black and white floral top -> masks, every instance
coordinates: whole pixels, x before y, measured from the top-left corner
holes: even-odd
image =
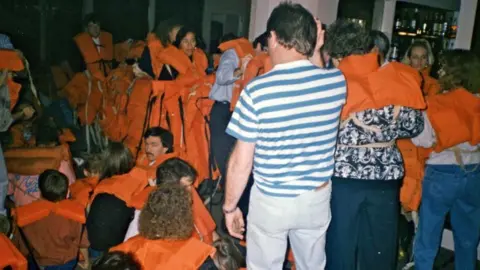
[[[372,180],[398,180],[403,178],[404,174],[403,160],[401,154],[395,144],[387,147],[349,147],[352,145],[365,145],[375,143],[391,142],[397,139],[414,137],[421,133],[424,127],[424,121],[421,111],[405,107],[401,108],[396,118],[394,120],[394,105],[377,110],[371,109],[356,113],[356,118],[366,125],[377,127],[381,132],[376,132],[362,128],[350,120],[340,128],[338,138],[338,143],[335,155],[335,164],[334,177]]]

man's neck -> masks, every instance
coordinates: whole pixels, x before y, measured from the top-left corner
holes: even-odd
[[[299,53],[294,49],[289,49],[291,50],[284,50],[283,52],[279,52],[272,61],[274,65],[280,64],[284,64],[301,60],[308,60],[308,57]]]

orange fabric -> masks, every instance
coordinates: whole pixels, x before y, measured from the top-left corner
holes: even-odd
[[[431,96],[440,93],[441,89],[441,87],[437,80],[429,75],[430,71],[430,68],[428,68],[421,71],[424,81],[422,90],[425,96]]]
[[[141,58],[142,55],[145,48],[146,44],[145,42],[140,40],[141,41],[134,41],[129,50],[127,55],[127,59],[137,59]]]
[[[163,65],[162,61],[160,57],[161,52],[165,49],[161,42],[156,36],[154,33],[149,33],[147,36],[147,45],[149,49],[151,58],[152,66],[153,71],[155,75],[155,78],[158,78],[160,74],[163,67]]]
[[[240,38],[238,39],[232,40],[225,42],[221,43],[218,47],[222,52],[224,52],[229,49],[234,49],[239,59],[240,60],[245,57],[249,55],[253,57],[255,55],[255,51],[252,44],[246,39],[244,38]],[[239,61],[239,68],[241,64],[241,61]]]
[[[20,71],[24,69],[24,64],[17,51],[13,50],[4,49],[0,49],[0,60],[1,58],[0,65],[0,70],[5,69],[11,71]]]
[[[60,146],[44,148],[18,148],[6,150],[4,153],[7,170],[10,173],[24,175],[38,175],[48,169],[52,169],[57,170],[59,167],[62,161],[71,161],[71,156],[68,145],[60,145]]]
[[[75,109],[81,104],[85,104],[87,100],[88,92],[88,79],[82,71],[81,73],[76,73],[63,89],[63,93],[68,100],[72,108]]]
[[[128,206],[131,207],[133,207],[138,210],[142,210],[147,201],[150,194],[154,189],[155,191],[155,187],[151,186],[149,186],[147,187],[141,191],[133,195],[130,201]]]
[[[120,63],[124,62],[127,59],[136,59],[140,58],[143,52],[145,45],[146,44],[142,41],[126,41],[119,43],[115,44],[114,48],[115,56],[116,61]]]
[[[46,217],[52,213],[77,222],[83,224],[86,222],[85,211],[85,207],[77,202],[70,200],[64,200],[57,202],[52,202],[45,200],[41,199],[39,200],[23,206],[18,207],[14,209],[14,214],[16,218],[16,222],[18,226],[23,227],[35,222],[41,220]]]
[[[96,187],[92,196],[90,203],[95,199],[96,195],[103,193],[111,194],[120,199],[124,201],[127,205],[131,205],[131,199],[133,195],[139,192],[145,188],[148,184],[147,171],[137,167],[134,167],[129,173],[122,175],[114,176],[110,178],[101,180]]]
[[[26,141],[24,137],[24,129],[25,129],[24,125],[21,121],[20,123],[12,125],[9,130],[11,135],[12,141],[12,142],[9,146],[9,148],[16,148],[25,147],[25,148],[29,147],[33,147],[36,145],[36,141],[34,136],[31,137],[30,140]]]
[[[59,136],[59,140],[61,144],[64,144],[77,141],[75,136],[69,128],[64,128],[63,130],[62,128],[62,132]]]
[[[156,159],[154,163],[150,165],[150,162],[144,153],[138,160],[137,158],[136,166],[143,169],[147,171],[148,180],[149,179],[156,179],[156,171],[158,166],[168,159],[176,157],[180,157],[178,152],[172,152],[174,153],[165,154],[161,155]]]
[[[10,110],[14,110],[13,109],[18,101],[21,88],[21,84],[16,83],[9,77],[7,80],[7,85],[9,90],[10,98]]]
[[[457,89],[450,92],[432,96],[427,99],[428,105],[427,114],[436,135],[436,146],[433,148],[435,152],[439,152],[464,142],[468,142],[473,145],[477,145],[480,141],[480,133],[478,129],[480,122],[480,98],[470,93],[464,89]]]
[[[198,238],[207,244],[212,245],[213,243],[213,232],[215,231],[216,225],[210,213],[205,206],[202,200],[195,189],[191,188],[191,192],[193,207],[193,214],[194,222],[197,232],[194,231],[194,237]]]
[[[197,48],[194,52],[192,56],[192,62],[189,58],[184,52],[173,46],[168,46],[158,55],[159,59],[162,63],[170,65],[178,71],[180,75],[184,75],[190,72],[192,72],[197,75],[204,76],[206,75],[206,70],[208,67],[208,60],[205,54],[202,50]]]
[[[213,54],[213,65],[214,69],[218,68],[220,62],[221,56],[221,54]]]
[[[410,139],[401,139],[397,141],[397,146],[401,152],[404,163],[405,173],[400,193],[400,201],[404,209],[408,211],[417,211],[420,205],[422,190],[422,182],[424,174],[425,160],[421,155],[418,148],[414,145]]]
[[[233,111],[243,89],[248,83],[256,77],[265,73],[269,71],[273,68],[269,57],[267,53],[260,53],[250,60],[244,72],[243,77],[241,81],[238,85],[236,84],[234,90],[233,88],[232,96],[230,104],[230,109]]]
[[[94,77],[101,80],[105,79],[105,74],[109,73],[111,69],[111,64],[107,62],[105,66],[100,63],[104,61],[109,62],[113,60],[114,55],[113,49],[112,36],[110,33],[102,31],[99,36],[100,40],[101,48],[99,52],[92,38],[89,34],[85,32],[81,33],[74,37],[74,39],[81,52],[88,69],[92,75]],[[106,69],[104,71],[104,66]]]
[[[390,105],[395,105],[409,107],[415,109],[424,109],[426,105],[420,88],[421,78],[417,71],[406,65],[394,62],[380,68],[378,62],[377,53],[372,53],[365,55],[354,55],[344,58],[340,63],[339,68],[343,73],[347,82],[347,99],[342,111],[342,119],[346,119],[350,114],[370,109],[378,109]]]
[[[0,269],[4,269],[9,266],[14,270],[27,270],[27,265],[28,267],[27,261],[20,251],[18,250],[8,237],[1,233],[0,234]]]
[[[75,201],[79,202],[80,203],[86,208],[90,200],[90,196],[93,191],[97,185],[99,180],[98,177],[88,177],[90,178],[82,179],[77,179],[74,183],[69,186],[70,194],[71,198]]]
[[[142,270],[169,269],[195,270],[199,268],[208,257],[214,255],[215,251],[213,247],[194,238],[191,238],[187,240],[150,240],[138,235],[119,245],[111,249],[111,251],[121,251],[127,253],[132,253],[142,266]]]

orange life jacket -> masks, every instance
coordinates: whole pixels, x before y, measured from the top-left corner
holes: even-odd
[[[422,189],[422,182],[424,174],[425,158],[421,156],[420,149],[414,145],[410,139],[401,139],[397,141],[397,146],[401,152],[404,163],[405,173],[400,193],[400,201],[404,209],[408,211],[417,211],[420,205]]]
[[[345,58],[340,62],[339,68],[343,73],[347,82],[347,99],[341,115],[342,119],[346,119],[350,114],[370,109],[379,109],[386,106],[395,105],[409,107],[415,109],[424,109],[426,106],[425,101],[420,88],[421,78],[417,71],[406,65],[394,62],[380,68],[378,62],[376,52],[364,55],[352,55]]]
[[[138,235],[119,245],[111,249],[111,251],[121,251],[127,253],[132,253],[142,266],[142,270],[169,269],[175,269],[194,270],[198,269],[209,256],[214,256],[215,250],[213,247],[194,238],[192,238],[185,240],[150,240]]]
[[[238,38],[240,39],[236,39],[221,43],[218,47],[222,52],[226,52],[225,51],[230,49],[234,49],[239,59],[240,60],[245,57],[249,55],[253,57],[254,55],[255,57],[255,51],[252,44],[246,39],[244,38]],[[241,61],[239,61],[239,68],[241,64]]]
[[[14,270],[27,270],[27,265],[28,267],[27,261],[20,251],[18,250],[8,237],[1,233],[0,234],[0,269],[5,269],[9,266]]]
[[[111,69],[111,62],[114,56],[113,51],[112,35],[110,33],[102,31],[99,37],[101,46],[100,53],[92,38],[89,34],[85,32],[81,33],[74,37],[74,39],[81,52],[87,67],[90,72],[92,76],[100,80],[104,80],[108,75]]]
[[[71,156],[68,145],[63,144],[59,146],[44,148],[37,147],[33,148],[18,148],[6,150],[4,153],[8,173],[24,175],[38,175],[48,169],[58,170],[59,166],[62,161],[71,161]]]
[[[86,103],[88,94],[88,79],[86,75],[82,72],[80,73],[76,73],[73,77],[62,90],[64,95],[68,99],[70,106],[75,110],[78,106]]]
[[[114,45],[115,58],[117,62],[122,63],[127,59],[136,59],[140,58],[143,52],[145,46],[145,42],[141,41],[123,41],[125,42],[118,43]]]
[[[21,88],[21,84],[19,84],[13,81],[13,79],[9,76],[7,79],[7,84],[10,96],[10,110],[13,110],[18,101]]]
[[[149,49],[150,53],[151,60],[153,72],[154,72],[155,78],[158,78],[160,74],[163,67],[163,64],[160,58],[160,54],[164,49],[164,47],[161,42],[156,36],[154,33],[149,33],[147,36],[147,45]]]
[[[250,60],[244,72],[243,77],[240,83],[234,87],[233,91],[230,105],[230,109],[233,111],[243,89],[248,83],[256,77],[261,75],[269,71],[273,68],[269,55],[266,53],[260,53]]]
[[[422,90],[425,96],[431,96],[440,93],[441,89],[440,85],[437,80],[429,75],[430,73],[431,68],[430,67],[421,71],[421,72],[423,79],[423,86]]]
[[[71,198],[75,201],[79,202],[80,203],[86,208],[90,200],[90,196],[97,185],[99,180],[98,177],[88,177],[90,178],[81,179],[77,179],[74,183],[69,186],[70,194]]]
[[[0,70],[7,69],[5,70],[13,71],[17,72],[22,70],[25,68],[22,60],[19,55],[17,51],[13,50],[5,49],[0,49],[0,60],[1,58],[0,65]]]
[[[191,191],[193,211],[192,215],[193,214],[195,229],[193,236],[210,245],[214,244],[213,243],[213,232],[215,231],[216,225],[210,213],[205,206],[202,200],[195,189],[192,188]]]
[[[11,135],[12,141],[10,145],[9,144],[10,148],[17,148],[26,147],[24,148],[32,147],[36,145],[36,141],[35,136],[33,136],[27,141],[25,140],[24,133],[25,128],[24,123],[20,122],[20,123],[11,125],[10,130],[9,130]]]
[[[50,215],[52,213],[66,218],[77,222],[83,224],[86,222],[85,211],[85,207],[79,203],[71,200],[64,200],[57,202],[52,202],[45,200],[41,199],[26,205],[18,207],[14,209],[14,213],[18,226],[23,227],[43,219]]]
[[[167,154],[163,154],[158,157],[157,158],[153,164],[150,164],[150,162],[146,156],[147,155],[142,155],[141,157],[137,159],[136,166],[143,169],[147,171],[148,180],[149,179],[156,179],[156,173],[157,167],[165,161],[171,158],[178,157],[179,157],[179,153],[177,152]]]
[[[184,52],[173,46],[168,46],[159,54],[159,59],[162,63],[170,65],[178,71],[180,75],[185,75],[189,73],[195,73],[195,76],[206,76],[206,70],[208,67],[208,60],[205,54],[202,50],[197,48],[194,52],[192,56],[192,62],[189,58]]]
[[[131,205],[131,199],[133,195],[139,192],[145,188],[148,184],[147,171],[137,167],[134,167],[129,173],[121,175],[114,176],[110,178],[101,180],[97,185],[94,190],[90,203],[93,201],[98,194],[105,193],[113,195],[127,204],[125,205]]]
[[[432,149],[438,153],[461,143],[467,142],[472,145],[476,145],[480,143],[480,98],[464,89],[460,88],[449,92],[428,97],[427,101],[428,105],[427,112],[428,117],[436,134],[436,144]]]
[[[59,142],[62,144],[66,144],[77,141],[75,136],[69,128],[64,128],[61,130],[61,134],[59,136]]]

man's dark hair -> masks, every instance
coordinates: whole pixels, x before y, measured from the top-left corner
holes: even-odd
[[[90,24],[88,23],[92,23],[100,25],[100,21],[98,19],[97,15],[94,13],[88,13],[84,18],[83,23],[83,27],[87,28],[86,27]]]
[[[332,58],[341,58],[353,55],[363,55],[370,52],[369,47],[371,43],[371,39],[369,34],[365,28],[360,25],[360,24],[344,20],[337,20],[327,29],[325,41],[325,48]]]
[[[390,42],[388,38],[383,32],[376,30],[372,30],[370,33],[371,42],[369,48],[371,51],[374,47],[378,48],[380,53],[386,58],[388,54],[390,46]]]
[[[259,43],[261,47],[263,51],[263,49],[268,47],[268,40],[269,34],[268,32],[264,32],[256,38],[255,39],[253,42],[253,47],[256,48]]]
[[[179,158],[170,158],[165,161],[158,166],[156,171],[157,185],[168,183],[179,183],[183,177],[188,177],[194,181],[198,175],[196,170],[187,162]]]
[[[53,202],[60,201],[66,199],[68,191],[68,185],[69,187],[68,178],[64,174],[56,170],[46,170],[39,175],[38,182],[39,189],[42,197],[47,200]]]
[[[146,139],[149,137],[159,137],[161,140],[163,147],[168,148],[167,153],[172,153],[173,151],[173,136],[171,132],[163,128],[159,127],[154,127],[147,129],[147,130],[144,135],[144,139]]]
[[[273,10],[267,22],[267,33],[275,32],[279,44],[289,49],[294,48],[299,53],[306,56],[312,56],[316,45],[317,31],[316,23],[311,13],[299,4],[293,4],[289,2],[283,2]]]
[[[113,251],[115,252],[110,252],[105,254],[100,258],[94,262],[91,269],[94,270],[140,270],[141,268],[140,264],[135,260],[132,254],[128,254],[123,252],[117,251]]]

